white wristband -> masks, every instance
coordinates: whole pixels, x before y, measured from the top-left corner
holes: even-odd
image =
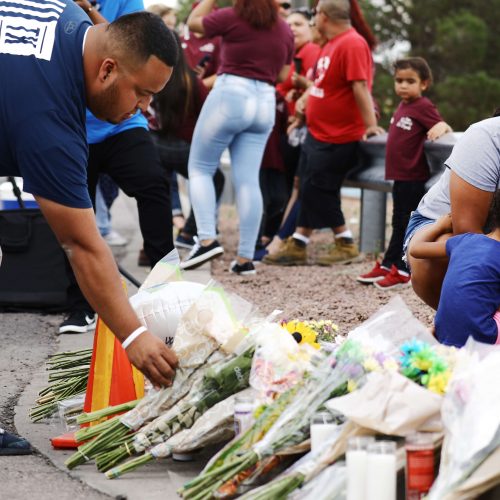
[[[128,348],[131,343],[135,340],[143,333],[147,331],[147,327],[141,326],[134,331],[123,341],[122,346],[124,349]]]

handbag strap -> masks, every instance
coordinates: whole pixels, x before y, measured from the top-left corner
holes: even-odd
[[[19,205],[21,209],[25,209],[25,204],[23,199],[22,198],[22,194],[20,189],[19,188],[15,179],[15,177],[9,175],[8,180],[12,185],[13,189],[13,192],[17,199]]]

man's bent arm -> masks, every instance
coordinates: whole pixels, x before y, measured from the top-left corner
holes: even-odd
[[[494,193],[482,190],[472,185],[463,179],[452,170],[450,176],[450,200],[454,234],[462,234],[467,232],[478,233],[482,233],[487,220],[488,215]]]
[[[362,80],[352,82],[352,88],[355,100],[364,122],[366,129],[364,138],[368,137],[371,135],[378,135],[384,133],[384,129],[378,126],[372,97],[366,81]]]
[[[141,325],[124,292],[116,264],[109,248],[99,234],[92,209],[79,209],[67,207],[41,197],[35,197],[44,215],[66,253],[69,259],[82,292],[100,317],[114,333],[118,339],[122,342]],[[170,385],[177,362],[175,354],[158,338],[146,331],[134,340],[127,349],[127,353],[132,363],[139,369],[156,385]]]

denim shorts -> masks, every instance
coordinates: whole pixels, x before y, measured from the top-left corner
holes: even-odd
[[[407,250],[410,242],[413,237],[418,230],[427,225],[436,222],[436,219],[432,219],[425,217],[416,210],[411,213],[410,219],[405,233],[403,248],[403,258],[409,269],[409,264],[407,256]]]

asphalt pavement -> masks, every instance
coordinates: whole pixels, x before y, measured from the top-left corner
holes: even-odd
[[[33,425],[28,418],[28,410],[33,404],[40,389],[47,385],[47,374],[43,364],[51,353],[92,347],[93,333],[57,336],[57,329],[64,316],[59,314],[49,315],[26,313],[0,313],[0,426],[26,437],[36,449],[34,455],[13,457],[0,457],[0,499],[25,500],[51,500],[56,497],[60,500],[95,500],[107,498],[115,498],[135,500],[151,500],[176,498],[175,490],[198,472],[209,455],[200,455],[196,461],[187,463],[168,461],[155,463],[117,480],[108,480],[90,464],[79,467],[69,473],[64,466],[64,461],[71,453],[52,449],[49,438],[61,434],[64,430],[56,418]],[[130,241],[126,246],[113,249],[117,261],[140,282],[144,281],[149,269],[137,267],[137,257],[142,244],[135,201],[121,194],[112,208],[113,226]],[[209,265],[204,265],[200,269],[185,273],[185,280],[207,283],[210,278]],[[129,293],[135,293],[135,286],[128,284]]]

